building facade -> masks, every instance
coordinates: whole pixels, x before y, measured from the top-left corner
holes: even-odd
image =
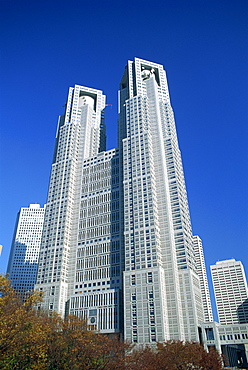
[[[82,175],[84,160],[91,157],[97,157],[98,153],[105,149],[105,132],[104,119],[105,97],[101,91],[83,86],[75,85],[74,88],[70,88],[65,110],[65,114],[59,117],[53,163],[50,178],[41,246],[36,288],[44,292],[44,307],[56,311],[63,316],[65,312],[65,307],[69,299],[74,293],[74,280],[76,269],[76,264],[78,241],[78,231],[80,219]]]
[[[193,235],[193,240],[194,254],[196,261],[197,271],[200,281],[202,299],[204,314],[204,322],[212,322],[213,320],[213,315],[211,302],[209,288],[207,275],[204,254],[203,247],[201,238],[197,235]]]
[[[17,291],[24,294],[28,291],[32,291],[35,285],[38,267],[39,254],[44,218],[44,214],[45,208],[41,208],[39,204],[30,204],[28,208],[21,208],[18,213],[14,233],[7,270],[13,287]]]
[[[101,91],[77,85],[70,89],[64,115],[59,118],[55,151],[49,187],[36,288],[44,291],[44,308],[58,311],[62,315],[69,312],[85,318],[91,327],[105,333],[119,333],[127,340],[141,344],[153,343],[169,339],[198,340],[198,328],[207,316],[202,304],[208,301],[207,290],[201,285],[201,279],[205,279],[204,258],[199,264],[193,237],[183,170],[173,112],[170,102],[165,70],[162,65],[136,58],[127,64],[120,85],[119,96],[118,149],[106,151],[104,115],[105,97]]]
[[[224,365],[228,367],[243,368],[248,368],[248,324],[235,324],[221,325],[215,322],[209,323],[203,323],[201,326],[201,332],[200,339],[202,344],[207,351],[211,351],[211,348],[217,349],[219,353],[223,355],[223,359]]]
[[[219,261],[214,265],[210,265],[212,277],[219,321],[219,323],[223,325],[248,323],[248,288],[244,268],[241,262],[234,259]]]
[[[170,101],[166,75],[162,65],[135,58],[135,61],[129,61],[120,84],[119,99],[119,145],[123,160],[123,196],[125,264],[124,279],[124,294],[125,338],[135,342],[137,329],[137,342],[163,341],[167,339],[198,340],[197,326],[204,319],[199,278],[194,255],[191,224],[180,151],[178,145],[174,116]],[[148,274],[152,276],[150,284]]]
[[[99,330],[103,333],[121,333],[123,320],[121,315],[122,301],[122,272],[124,268],[124,262],[121,251],[122,239],[120,232],[120,202],[119,163],[119,155],[118,150],[114,149],[108,151],[102,152],[96,156],[86,159],[83,164],[81,190],[81,200],[79,214],[77,247],[75,268],[74,273],[74,280],[73,293],[70,297],[69,310],[70,314],[82,317],[87,320],[91,329],[95,330]]]

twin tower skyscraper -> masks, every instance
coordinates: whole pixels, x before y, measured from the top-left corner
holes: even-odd
[[[181,158],[165,72],[162,65],[136,58],[127,64],[120,84],[118,110],[118,148],[106,151],[106,133],[104,120],[105,98],[102,91],[78,85],[70,88],[64,114],[59,119],[46,208],[36,287],[44,292],[43,308],[56,311],[62,315],[72,314],[85,318],[91,329],[110,334],[118,333],[126,340],[142,344],[173,339],[199,341],[198,328],[202,322],[213,321],[201,239],[192,235],[191,223]]]

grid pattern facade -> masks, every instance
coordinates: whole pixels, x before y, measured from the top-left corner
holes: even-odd
[[[101,153],[97,156],[84,161],[82,173],[81,199],[78,228],[78,244],[76,258],[74,291],[70,301],[70,313],[87,319],[90,326],[93,329],[108,333],[120,331],[120,306],[121,298],[123,262],[121,252],[120,219],[120,197],[119,193],[120,189],[119,178],[119,156],[116,149]]]
[[[162,341],[170,338],[177,339],[198,340],[197,324],[204,318],[202,303],[201,288],[195,260],[190,219],[180,151],[178,145],[173,112],[170,101],[165,71],[161,65],[135,58],[133,62],[129,61],[120,84],[119,99],[119,144],[123,157],[123,187],[125,258],[124,287],[125,337],[131,341],[137,330],[133,322],[138,322],[137,343],[146,343],[149,336],[153,332],[153,341]],[[125,298],[128,293],[135,294],[135,289],[130,282],[130,276],[139,276],[142,269],[161,277],[154,280],[153,286],[161,299],[154,304],[156,315],[153,325],[147,318],[133,320],[128,314],[131,310],[131,301]],[[149,296],[146,285],[141,284],[136,288],[140,292],[136,296],[137,304],[149,308]],[[157,333],[159,326],[164,329]]]
[[[242,367],[243,368],[247,368],[248,350],[248,324],[235,324],[221,325],[215,322],[210,323],[203,323],[201,326],[202,332],[202,343],[205,349],[208,350],[214,348],[218,350],[218,352],[222,354],[225,362],[228,362],[228,367],[238,368]]]
[[[141,344],[153,343],[169,339],[198,340],[198,326],[204,317],[201,287],[194,250],[190,218],[182,164],[165,72],[162,65],[135,58],[127,64],[120,86],[118,105],[119,120],[118,131],[118,149],[106,151],[106,142],[104,116],[105,98],[101,91],[77,85],[70,89],[64,115],[59,118],[56,143],[49,188],[36,287],[45,292],[44,307],[59,312],[62,316],[66,311],[85,318],[92,329],[107,333],[122,332],[125,339]]]
[[[29,208],[21,208],[18,214],[11,249],[7,270],[13,287],[17,291],[23,294],[28,291],[33,291],[36,280],[40,247],[44,218],[44,208],[40,208],[40,204],[30,204]]]
[[[84,159],[97,155],[104,147],[105,128],[104,121],[105,96],[98,90],[82,86],[76,85],[70,88],[65,110],[65,114],[59,117],[56,139],[56,142],[49,187],[42,239],[36,288],[44,291],[44,301],[43,305],[46,309],[55,310],[63,316],[65,312],[65,306],[74,290],[74,279],[76,258],[78,218],[80,205],[82,170]]]
[[[241,323],[248,323],[248,291],[247,282],[243,266],[241,262],[234,259],[219,261],[214,265],[211,266],[211,271],[218,314],[220,324],[224,325]]]
[[[213,316],[211,303],[208,282],[206,268],[204,255],[203,250],[202,241],[199,236],[195,235],[196,236],[193,236],[194,253],[196,262],[197,270],[198,275],[200,279],[201,293],[204,312],[204,322],[212,322],[213,320]]]

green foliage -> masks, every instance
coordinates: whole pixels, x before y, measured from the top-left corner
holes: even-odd
[[[11,286],[6,276],[0,274],[0,370],[7,370],[125,370],[221,370],[221,358],[217,352],[207,353],[200,345],[187,342],[171,341],[162,344],[158,343],[156,349],[146,348],[142,350],[134,349],[132,345],[122,342],[117,337],[113,338],[88,330],[86,323],[82,320],[74,316],[69,316],[64,320],[58,315],[38,311],[33,307],[43,299],[38,292],[31,293],[24,299],[17,294]]]

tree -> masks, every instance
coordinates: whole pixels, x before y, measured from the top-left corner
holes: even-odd
[[[124,356],[125,350],[131,347],[122,342],[117,337],[109,338],[108,336],[90,331],[83,320],[74,316],[68,316],[63,322],[62,320],[61,330],[54,332],[49,345],[49,370],[59,369],[60,370],[68,369],[73,370],[91,370],[104,369],[108,370],[117,369],[124,369]]]
[[[143,369],[150,370],[220,370],[222,366],[221,356],[215,351],[206,352],[202,346],[198,343],[175,341],[168,341],[164,343],[157,343],[157,348],[153,349],[147,347],[142,350],[133,351],[128,357],[127,366],[127,370],[139,370]]]
[[[6,276],[0,274],[0,369],[5,370],[145,370],[221,370],[221,356],[215,351],[206,352],[200,344],[196,343],[176,341],[168,341],[164,343],[158,343],[156,348],[145,347],[144,349],[135,348],[130,344],[123,342],[117,337],[110,337],[96,332],[90,331],[84,320],[74,316],[68,316],[65,320],[55,313],[49,313],[35,309],[35,305],[43,299],[37,291],[22,297],[15,292]]]
[[[73,316],[68,316],[64,321],[58,314],[35,310],[34,306],[43,299],[38,292],[31,293],[24,298],[17,294],[11,286],[6,276],[0,274],[0,368],[3,370],[23,370],[28,369],[43,370],[91,370],[104,369],[108,370],[117,369],[124,369],[125,357],[124,359],[125,350],[131,347],[116,338],[111,338],[89,330],[84,320]]]
[[[0,315],[1,319],[0,324],[0,369],[43,369],[47,359],[46,357],[47,345],[46,341],[47,335],[51,330],[51,319],[46,315],[39,314],[33,309],[33,305],[41,300],[40,294],[35,293],[28,295],[23,299],[11,286],[6,276],[0,274]]]
[[[206,352],[202,346],[198,343],[191,342],[173,341],[168,341],[162,344],[158,343],[157,345],[158,353],[158,357],[161,364],[161,369],[170,370],[220,370],[222,367],[221,357],[217,351]],[[162,364],[166,362],[166,366],[164,368]]]
[[[130,370],[161,370],[161,364],[157,356],[157,351],[148,346],[147,346],[143,349],[136,349],[132,351],[128,354],[126,354],[126,365],[125,369]]]
[[[210,349],[209,352],[204,351],[202,355],[201,363],[203,367],[204,370],[217,370],[222,369],[223,358],[220,355],[215,349]]]

